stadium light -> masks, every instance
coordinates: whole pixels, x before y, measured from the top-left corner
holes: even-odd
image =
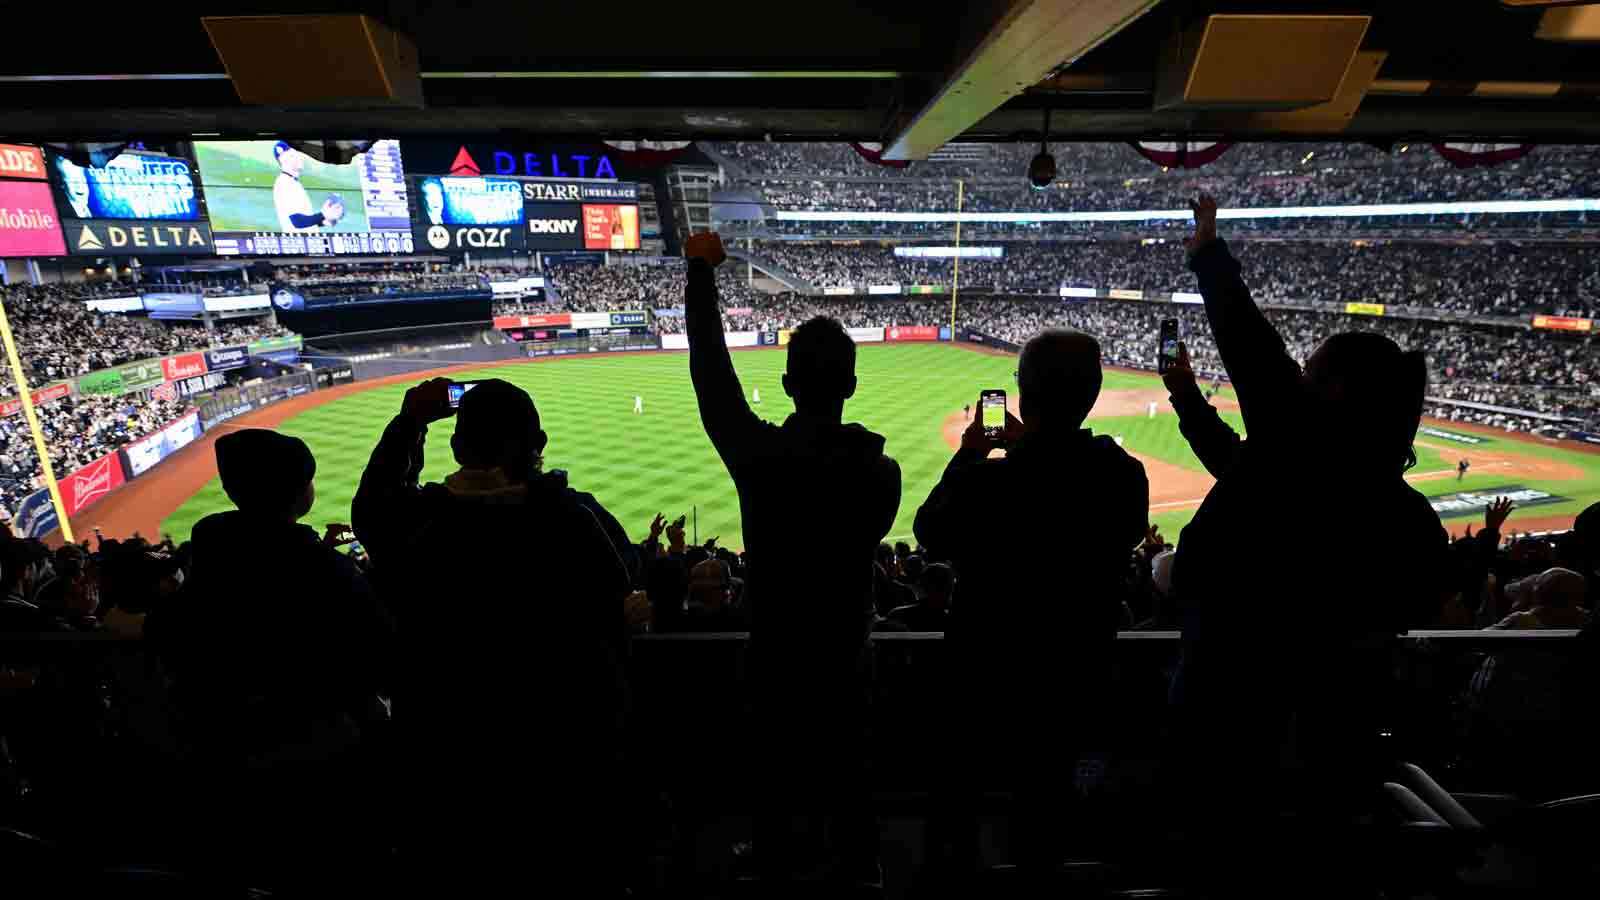
[[[1600,199],[1573,198],[1529,201],[1480,201],[1220,209],[1218,219],[1248,220],[1253,219],[1322,218],[1566,212],[1600,212]],[[850,211],[777,211],[777,221],[847,222],[919,222],[926,223],[959,222],[1027,223],[1042,222],[1111,222],[1187,220],[1193,215],[1189,209],[1154,209],[1148,210],[1040,212],[908,212]]]

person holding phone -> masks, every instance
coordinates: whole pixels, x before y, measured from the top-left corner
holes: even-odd
[[[1058,776],[1096,736],[1100,700],[1109,691],[1115,632],[1124,623],[1123,584],[1131,554],[1146,535],[1149,488],[1143,465],[1109,438],[1082,427],[1101,390],[1100,344],[1088,334],[1054,329],[1032,338],[1020,353],[1017,373],[1019,418],[1004,408],[1004,391],[981,391],[978,418],[963,433],[961,445],[915,517],[915,535],[933,556],[953,560],[960,583],[946,635],[953,682],[950,710],[952,796],[948,797],[933,841],[954,844],[954,853],[976,862],[975,798],[984,792],[1011,790],[1019,798],[1013,814],[1014,860],[1031,877],[1048,880],[1064,851],[1061,832],[1071,819]]]
[[[408,771],[408,804],[429,844],[425,857],[439,867],[426,873],[435,889],[468,878],[474,892],[503,882],[528,865],[581,871],[595,879],[615,871],[606,854],[617,815],[622,716],[626,705],[624,602],[632,587],[636,550],[619,524],[590,496],[570,488],[565,472],[544,470],[543,454],[550,441],[531,395],[503,379],[482,379],[451,408],[449,379],[435,378],[411,388],[371,454],[352,506],[354,529],[394,610],[400,642],[399,679],[394,698],[403,761]],[[455,416],[449,447],[458,468],[438,483],[419,484],[429,426]],[[481,814],[484,797],[540,813],[513,832]],[[519,710],[535,711],[539,726],[531,730]],[[524,564],[534,559],[552,561],[532,575]],[[443,820],[458,823],[445,834],[432,826]]]

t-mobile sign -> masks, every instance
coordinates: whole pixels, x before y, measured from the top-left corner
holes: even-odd
[[[64,256],[66,252],[60,222],[56,214],[48,184],[41,182],[0,182],[0,257]]]

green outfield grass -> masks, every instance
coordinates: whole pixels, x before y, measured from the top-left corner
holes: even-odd
[[[210,220],[215,231],[279,231],[279,225],[272,190],[280,168],[273,155],[274,140],[241,142],[196,142],[196,157]],[[354,164],[330,165],[309,157],[299,178],[316,208],[320,208],[322,200],[330,193],[341,195],[347,213],[337,226],[326,231],[360,232],[369,230],[359,172]]]
[[[699,539],[718,535],[726,546],[742,546],[736,496],[730,479],[701,429],[684,353],[575,358],[496,367],[456,376],[459,380],[499,376],[532,392],[551,438],[546,466],[568,470],[575,487],[593,492],[635,536],[642,537],[656,511],[674,515],[697,508]],[[860,389],[845,415],[887,436],[887,451],[901,463],[904,481],[903,501],[891,538],[911,539],[913,516],[951,456],[942,434],[943,422],[986,387],[1014,391],[1015,359],[934,344],[861,346],[858,363]],[[305,439],[318,459],[318,504],[306,521],[316,525],[348,520],[350,503],[366,458],[389,418],[398,410],[405,385],[373,388],[290,418],[279,430]],[[1127,449],[1197,470],[1203,470],[1178,432],[1176,417],[1165,411],[1153,419],[1143,416],[1100,418],[1089,423],[1097,433],[1121,434]],[[785,354],[776,350],[733,353],[747,395],[758,386],[764,401],[757,413],[778,422],[793,410],[780,385]],[[182,540],[201,516],[230,507],[214,480],[163,523],[163,530]],[[1515,482],[1571,498],[1571,502],[1535,508],[1538,515],[1572,514],[1600,497],[1600,479],[1581,482]],[[454,469],[447,440],[454,424],[446,420],[430,430],[425,480],[438,480]],[[1592,475],[1600,472],[1600,457],[1503,439],[1492,449],[1575,462]],[[1316,472],[1307,472],[1304,484],[1285,486],[1285,506],[1308,513],[1337,499],[1319,498]],[[1429,495],[1504,485],[1507,478],[1490,473],[1472,475],[1459,485],[1451,478],[1418,484]],[[1108,372],[1105,390],[1155,389],[1161,386],[1156,376]],[[1172,541],[1193,510],[1160,512],[1151,518]],[[1420,447],[1418,472],[1453,468],[1454,458]],[[631,413],[635,394],[644,397],[644,415]],[[1242,427],[1235,413],[1226,414],[1236,427]]]

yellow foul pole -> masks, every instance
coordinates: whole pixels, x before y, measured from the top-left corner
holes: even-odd
[[[3,342],[14,382],[42,469],[51,500],[56,512],[61,533],[65,542],[72,543],[74,539],[68,517],[53,470],[48,450],[31,396],[31,389],[25,377],[16,345],[3,304],[0,302],[0,338]]]
[[[957,218],[955,228],[955,240],[956,254],[954,258],[954,263],[952,285],[952,300],[950,317],[951,339],[956,340],[956,313],[959,290],[959,282],[961,223],[960,214],[963,206],[964,188],[964,181],[957,178],[957,202],[956,206]]]

